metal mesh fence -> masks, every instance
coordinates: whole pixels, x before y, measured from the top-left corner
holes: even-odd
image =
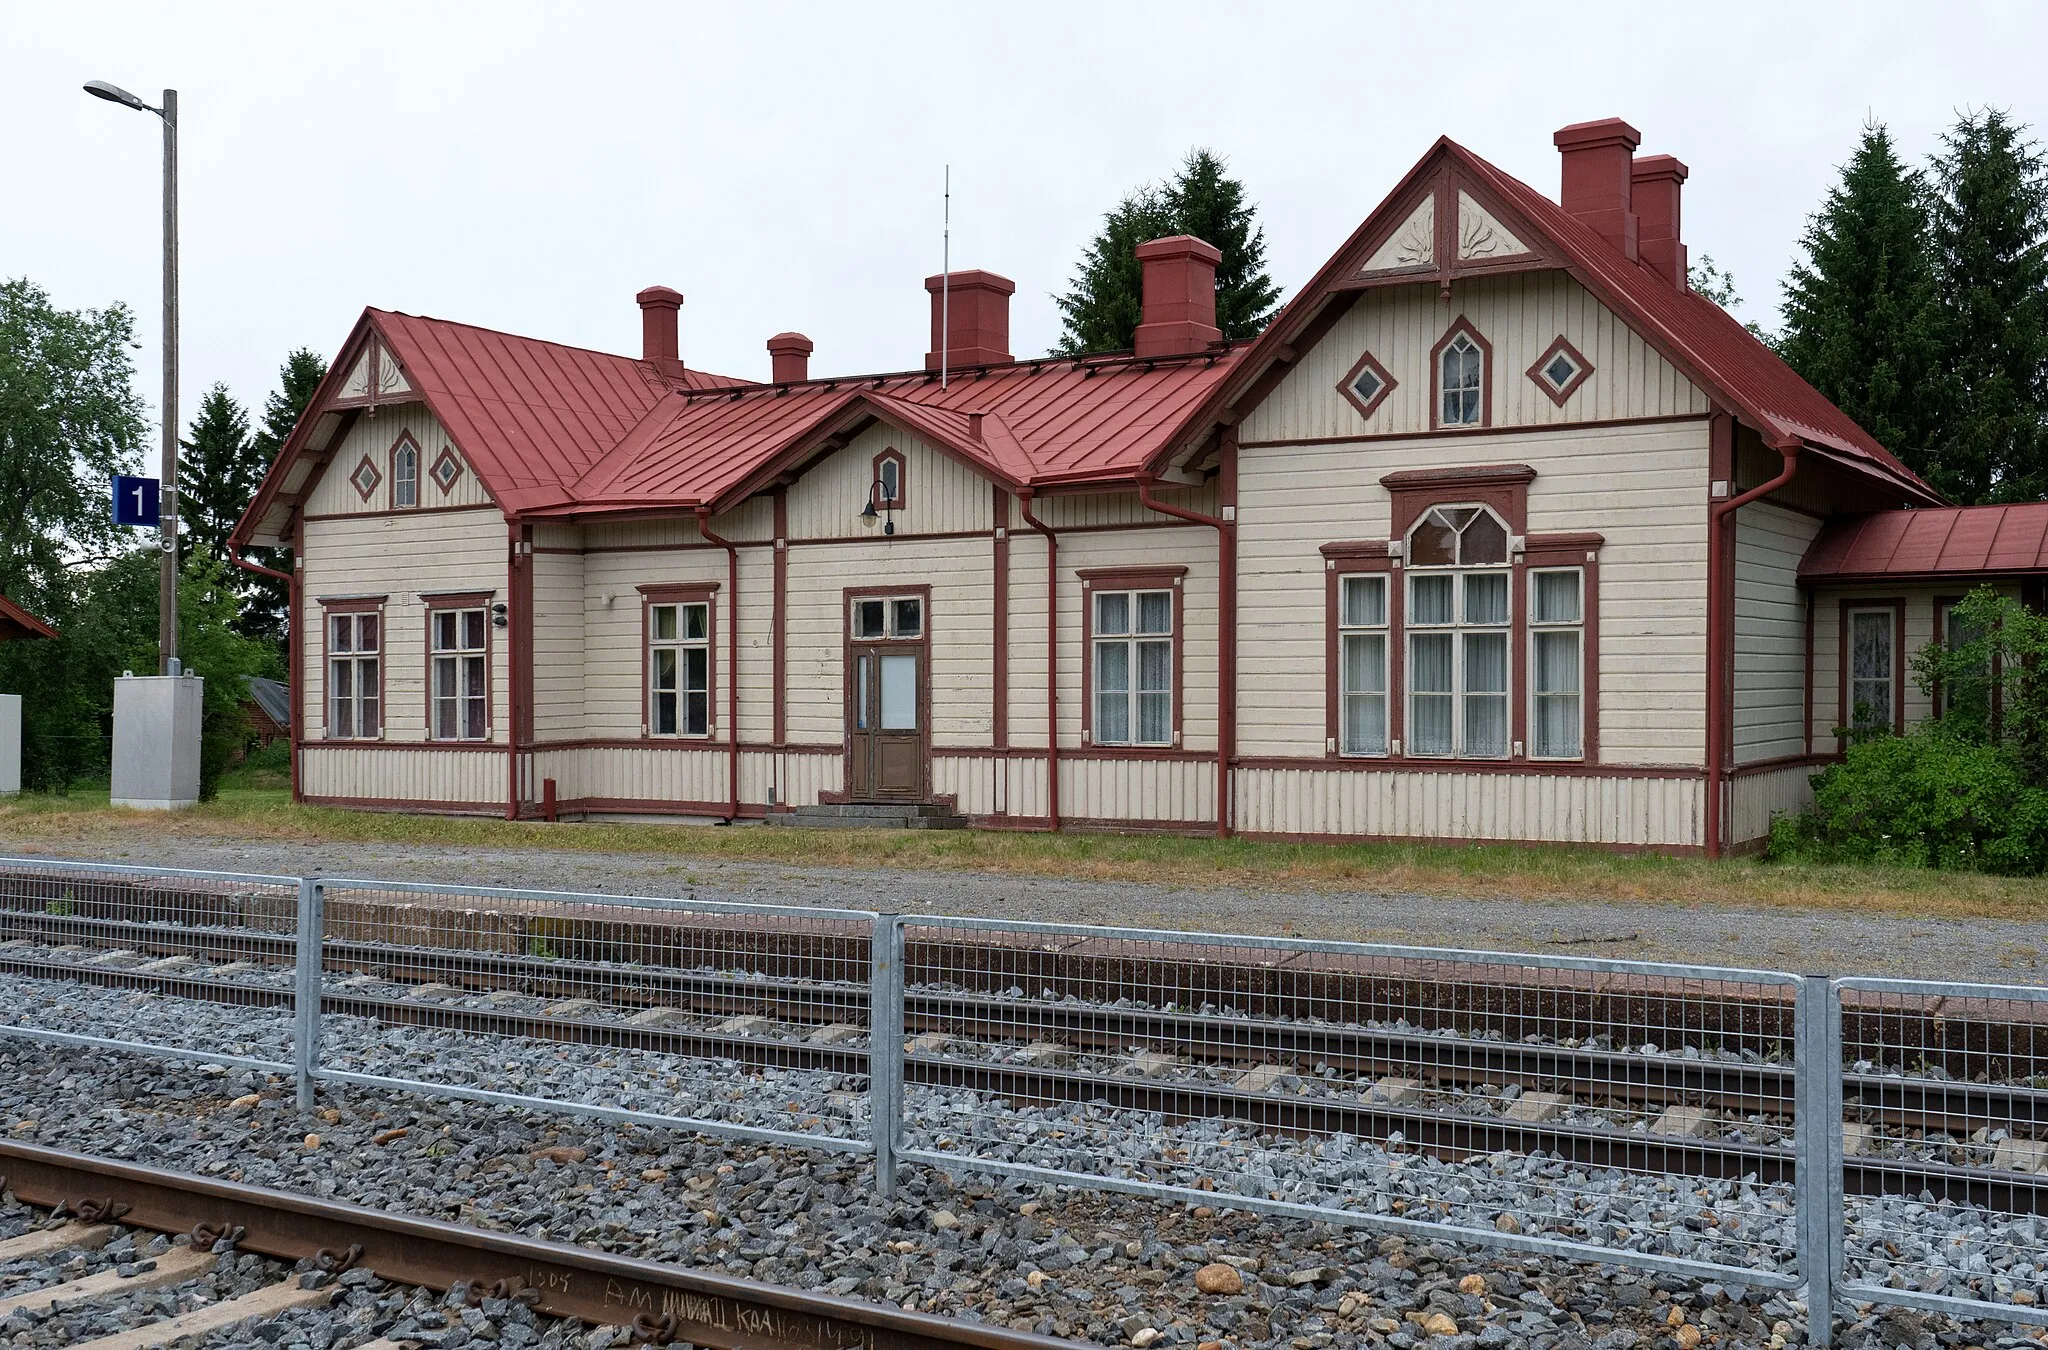
[[[817,1149],[866,1150],[870,1139],[867,1082],[873,916],[857,912],[350,880],[319,882],[322,1006],[317,1076],[684,1126],[742,1137],[793,1141]]]
[[[1837,982],[1844,1116],[1839,1147],[1840,1281],[1849,1296],[1912,1304],[1973,1316],[2048,1324],[2048,1132],[2048,988],[1850,979]]]
[[[1558,1251],[1659,1269],[1740,1271],[1750,1282],[1785,1287],[1797,1281],[1795,1037],[1798,977],[1764,972],[920,917],[905,929],[904,1157],[959,1168],[1016,1172],[1096,1186],[1431,1232],[1495,1245]]]
[[[92,1045],[269,1070],[290,1070],[295,1059],[294,972],[300,883],[296,879],[215,872],[149,869],[26,858],[0,859],[0,1034],[64,1044]]]

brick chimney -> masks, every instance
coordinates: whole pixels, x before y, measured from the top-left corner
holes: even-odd
[[[925,355],[926,370],[940,369],[942,343],[946,348],[944,365],[950,368],[1008,362],[1013,359],[1009,349],[1009,301],[1016,288],[1013,281],[985,270],[966,271],[929,276],[924,284],[931,297],[931,349]],[[944,323],[948,293],[951,307],[950,326]]]
[[[684,363],[679,359],[678,312],[685,299],[682,294],[670,288],[656,285],[643,290],[635,296],[643,315],[643,360],[653,364],[664,374],[681,375]]]
[[[1633,262],[1638,258],[1639,221],[1632,204],[1632,156],[1641,139],[1637,130],[1617,117],[1565,126],[1553,135],[1562,160],[1560,204],[1566,212],[1586,223]]]
[[[808,359],[814,348],[813,342],[801,333],[783,332],[773,336],[765,343],[771,356],[771,381],[778,384],[805,381],[808,377]]]
[[[1688,288],[1688,258],[1681,231],[1681,190],[1690,172],[1685,164],[1670,155],[1655,155],[1634,159],[1632,171],[1632,204],[1637,216],[1640,261],[1680,290]]]
[[[1222,336],[1216,321],[1215,273],[1222,254],[1215,246],[1192,236],[1181,235],[1152,240],[1138,246],[1134,252],[1142,267],[1141,319],[1134,338],[1135,355],[1146,357],[1201,351]]]

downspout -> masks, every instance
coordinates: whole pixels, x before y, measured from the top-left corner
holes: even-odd
[[[727,636],[728,657],[726,685],[728,710],[729,780],[727,824],[735,822],[740,814],[740,755],[738,677],[738,598],[739,558],[737,545],[714,532],[709,525],[710,509],[699,505],[696,509],[696,519],[700,534],[709,542],[725,549],[728,561],[728,613]]]
[[[258,564],[242,556],[240,545],[231,545],[228,558],[235,567],[256,574],[284,580],[288,587],[286,626],[286,639],[289,644],[287,666],[288,683],[291,699],[289,733],[290,743],[290,789],[293,802],[301,801],[299,768],[304,688],[302,677],[302,635],[299,631],[301,607],[301,589],[298,575]]]
[[[508,796],[505,819],[518,821],[522,803],[520,767],[523,737],[530,719],[531,699],[529,676],[531,665],[531,528],[515,521],[508,521],[507,620],[506,636],[508,673],[507,780]]]
[[[1215,787],[1216,837],[1225,838],[1231,834],[1230,781],[1235,753],[1234,723],[1236,656],[1235,436],[1226,438],[1223,451],[1223,487],[1220,516],[1212,517],[1158,500],[1153,494],[1156,477],[1143,473],[1138,478],[1140,504],[1157,513],[1217,530],[1219,581],[1217,772]]]
[[[1048,601],[1047,630],[1047,712],[1048,734],[1047,757],[1047,794],[1049,828],[1056,833],[1060,827],[1060,806],[1058,756],[1058,652],[1059,642],[1057,608],[1058,578],[1059,580],[1057,533],[1033,515],[1033,492],[1028,488],[1020,488],[1018,496],[1021,517],[1026,524],[1045,538],[1047,545],[1047,575]]]
[[[1787,485],[1797,473],[1800,445],[1796,442],[1775,447],[1782,457],[1782,467],[1775,477],[1726,501],[1715,503],[1710,511],[1708,633],[1708,694],[1706,836],[1705,849],[1708,858],[1721,857],[1724,851],[1722,794],[1726,776],[1729,734],[1733,708],[1732,647],[1734,617],[1731,584],[1734,569],[1733,538],[1726,528],[1738,509]],[[1730,486],[1736,469],[1736,456],[1731,453],[1729,461]]]

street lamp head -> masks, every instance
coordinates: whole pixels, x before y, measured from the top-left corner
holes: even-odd
[[[94,96],[139,111],[155,111],[136,96],[121,88],[108,82],[95,80],[86,83],[83,87],[85,91]]]

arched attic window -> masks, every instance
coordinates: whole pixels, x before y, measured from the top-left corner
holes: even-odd
[[[1490,425],[1491,344],[1462,316],[1449,328],[1432,353],[1432,380],[1435,390],[1433,418],[1437,428],[1473,427]]]
[[[905,508],[907,493],[907,476],[905,458],[893,446],[878,453],[874,458],[872,492],[874,504],[879,510],[901,510]]]
[[[420,461],[419,448],[410,433],[403,433],[392,447],[391,492],[391,504],[394,509],[409,509],[419,505],[419,481]]]

